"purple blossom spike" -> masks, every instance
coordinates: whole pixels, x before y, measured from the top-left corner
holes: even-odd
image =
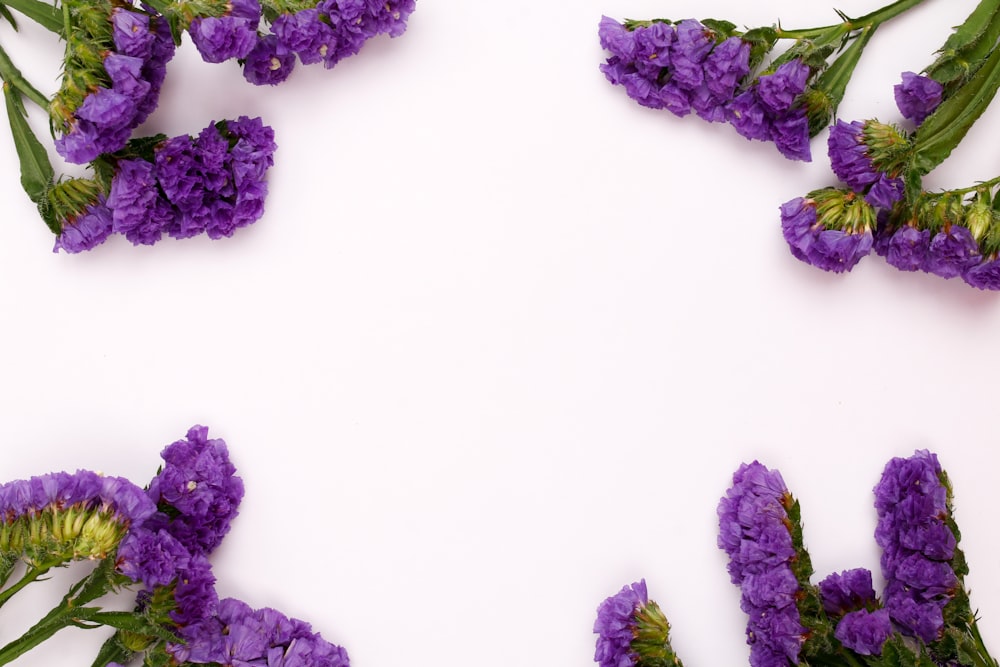
[[[114,49],[108,49],[103,61],[103,84],[97,86],[78,104],[69,117],[54,119],[62,134],[55,141],[57,152],[71,163],[90,163],[102,154],[116,151],[124,147],[134,129],[143,122],[157,105],[167,63],[174,56],[174,45],[166,20],[159,16],[117,7],[111,11],[109,18]]]
[[[751,647],[751,667],[783,667],[797,663],[805,632],[795,602],[800,587],[790,566],[796,553],[789,530],[785,505],[791,498],[779,473],[769,470],[758,462],[741,465],[733,477],[733,485],[720,501],[718,509],[720,530],[719,545],[729,556],[728,570],[732,581],[740,586],[742,594],[741,606],[748,615],[747,636]]]
[[[942,520],[949,512],[947,490],[941,480],[943,472],[935,455],[923,450],[908,458],[895,458],[888,463],[874,491],[878,520],[875,537],[883,551],[881,563],[886,586],[883,596],[884,605],[893,622],[906,634],[930,643],[939,638],[943,628],[943,610],[960,584],[949,562],[955,551],[955,537]]]
[[[767,110],[775,114],[782,114],[790,109],[798,96],[803,93],[811,73],[810,67],[800,60],[794,59],[779,66],[773,73],[764,75],[759,78],[757,85],[757,93],[760,101]]]
[[[902,73],[901,77],[902,81],[894,86],[894,96],[897,106],[904,118],[911,120],[918,126],[934,111],[941,102],[943,97],[943,86],[933,79],[907,71]]]

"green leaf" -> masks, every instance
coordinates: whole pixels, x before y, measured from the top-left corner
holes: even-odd
[[[0,18],[10,23],[13,28],[15,32],[18,31],[18,26],[16,21],[14,17],[10,12],[8,8],[4,4],[0,4]]]
[[[140,612],[106,611],[92,615],[89,620],[121,630],[158,638],[165,641],[176,642],[181,641],[177,636],[161,626],[150,622],[148,618]]]
[[[724,38],[730,37],[737,33],[736,28],[736,24],[725,20],[709,19],[703,19],[701,22],[703,25],[717,33]]]
[[[7,112],[17,155],[20,163],[21,185],[32,201],[36,203],[43,200],[54,179],[54,171],[45,148],[38,139],[27,122],[26,115],[20,95],[9,83],[5,82],[3,86]]]
[[[1000,86],[1000,48],[995,48],[980,69],[965,83],[957,88],[952,96],[945,100],[923,123],[915,134],[912,168],[921,174],[928,173],[947,158],[990,104]]]
[[[964,23],[955,27],[953,32],[939,51],[939,56],[925,71],[928,76],[945,86],[950,90],[974,73],[1000,37],[1000,0],[983,0],[969,16]]]
[[[63,23],[61,13],[51,4],[37,0],[4,0],[5,5],[23,14],[54,33],[61,34],[63,27]]]

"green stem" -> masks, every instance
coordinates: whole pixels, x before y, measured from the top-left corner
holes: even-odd
[[[775,31],[779,39],[810,39],[824,36],[832,32],[842,35],[866,27],[876,26],[895,17],[924,2],[924,0],[897,0],[897,1],[856,19],[847,18],[841,23],[815,28],[792,30],[786,30],[779,27]]]
[[[59,11],[52,5],[40,0],[4,0],[4,5],[16,10],[51,31],[58,34],[62,34],[63,24]]]
[[[91,572],[71,587],[60,603],[51,610],[23,635],[0,649],[0,665],[7,664],[43,642],[65,627],[72,626],[93,627],[85,624],[100,617],[101,608],[82,606],[104,595],[115,586],[117,577],[112,559],[104,559]]]
[[[51,568],[59,565],[63,562],[60,560],[46,563],[39,567],[31,567],[20,580],[0,593],[0,606],[6,603],[11,597],[31,583],[48,572]]]
[[[23,76],[20,71],[13,63],[1,45],[0,48],[0,79],[12,85],[22,94],[43,109],[47,110],[49,105],[49,101],[47,97],[39,91],[28,81]]]

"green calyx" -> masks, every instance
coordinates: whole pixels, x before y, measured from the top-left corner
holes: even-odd
[[[103,64],[104,58],[114,47],[111,16],[115,6],[107,2],[96,3],[85,0],[68,0],[62,4],[64,14],[66,47],[60,88],[49,105],[49,113],[56,128],[67,129],[72,122],[74,113],[80,106],[88,94],[101,87],[110,87],[111,83]]]
[[[106,194],[103,188],[95,179],[71,178],[59,182],[48,189],[43,200],[39,204],[39,209],[43,217],[56,234],[60,234],[65,223],[71,223],[77,218],[98,202],[100,198]]]
[[[862,196],[852,191],[833,188],[825,188],[808,193],[807,199],[813,202],[816,208],[817,223],[826,229],[840,230],[849,233],[873,232],[877,224],[877,216],[874,208],[864,200]],[[786,508],[791,519],[793,512]],[[797,513],[797,502],[794,507]]]
[[[33,567],[41,567],[54,561],[63,562],[86,559],[102,559],[114,551],[126,531],[126,527],[113,513],[101,508],[87,508],[77,505],[64,508],[50,506],[40,511],[0,523],[0,553],[22,558]]]
[[[634,637],[630,645],[631,649],[638,655],[636,663],[637,667],[682,667],[682,663],[673,651],[669,641],[670,626],[666,617],[656,602],[651,601],[636,610],[634,616],[635,624]]]
[[[867,121],[862,132],[863,141],[867,149],[866,153],[871,160],[875,169],[893,178],[897,177],[904,171],[911,156],[913,148],[909,137],[896,126],[876,121]]]

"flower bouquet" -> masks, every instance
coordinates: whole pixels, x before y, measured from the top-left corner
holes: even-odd
[[[926,191],[922,179],[946,160],[991,103],[1000,84],[1000,1],[981,0],[938,51],[935,59],[920,73],[904,72],[892,92],[901,116],[898,124],[872,120],[848,122],[835,116],[864,50],[881,25],[920,4],[923,0],[899,0],[856,19],[840,13],[841,22],[813,28],[787,30],[779,25],[740,30],[733,22],[714,20],[602,20],[598,31],[601,44],[611,55],[600,68],[611,83],[622,86],[639,104],[683,116],[693,113],[708,122],[726,122],[746,139],[771,142],[789,160],[811,160],[810,139],[829,128],[827,144],[832,170],[843,186],[821,188],[780,206],[782,232],[793,257],[833,273],[847,272],[873,251],[901,271],[922,271],[946,278],[959,277],[978,289],[1000,290],[1000,203],[996,198],[1000,177],[941,192]],[[789,45],[776,56],[778,43]]]
[[[14,11],[44,26],[65,43],[61,84],[50,100],[26,79],[0,44],[0,72],[8,117],[20,164],[22,186],[56,237],[55,249],[71,253],[92,249],[113,234],[121,234],[134,244],[150,245],[167,236],[181,239],[203,234],[215,239],[227,236],[261,218],[267,193],[266,172],[273,165],[274,132],[258,118],[242,117],[210,123],[196,135],[137,137],[133,133],[156,109],[168,64],[186,32],[206,62],[237,61],[246,80],[257,85],[275,85],[287,79],[297,61],[330,67],[359,52],[367,40],[381,34],[402,35],[415,0],[151,0],[137,4],[120,0],[64,0],[54,6],[42,0],[10,0],[0,4],[0,19],[18,27]],[[91,177],[57,178],[46,148],[28,124],[25,101],[47,111],[57,153],[69,163],[88,165]]]
[[[0,606],[54,569],[84,560],[93,566],[46,615],[19,637],[0,648],[0,666],[11,662],[67,627],[113,630],[91,664],[95,667],[141,664],[151,667],[195,665],[282,667],[348,667],[347,651],[324,640],[309,624],[268,608],[254,609],[240,599],[220,599],[215,589],[216,579],[208,556],[218,547],[238,512],[244,489],[222,439],[209,439],[206,427],[198,426],[162,451],[163,465],[145,489],[128,480],[87,471],[52,473],[0,485]],[[132,600],[132,611],[106,611],[99,603],[110,594]]]
[[[800,508],[779,473],[755,462],[741,466],[733,476],[733,484],[718,504],[719,546],[727,555],[730,580],[741,589],[741,607],[748,617],[746,633],[752,667],[785,667],[798,664],[837,667],[998,667],[984,645],[964,582],[969,569],[958,543],[960,536],[952,511],[952,488],[934,453],[919,451],[910,457],[890,460],[874,490],[877,519],[874,537],[881,550],[882,595],[875,594],[872,572],[862,568],[833,573],[814,584],[810,556],[804,545]],[[598,635],[595,659],[602,667],[663,667],[681,664],[669,641],[669,623],[658,605],[648,599],[645,582],[640,580],[601,603],[594,629]]]

